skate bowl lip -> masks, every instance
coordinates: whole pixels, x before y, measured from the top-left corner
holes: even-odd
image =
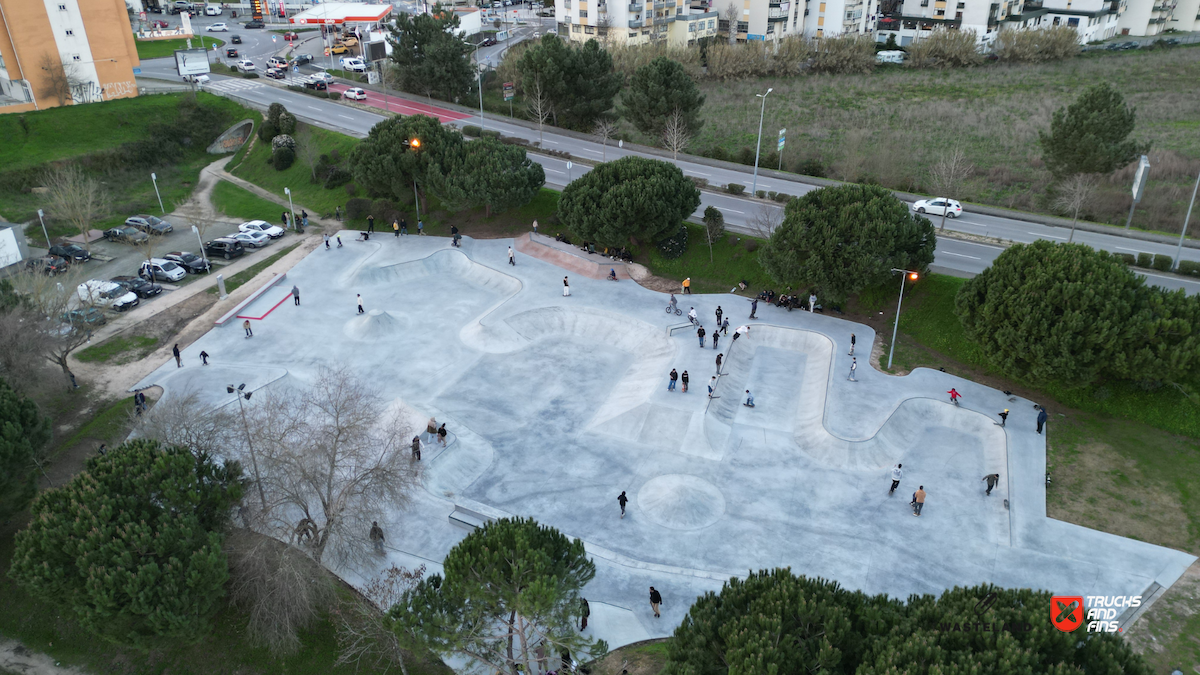
[[[615,270],[619,280],[633,279],[629,274],[625,263],[612,260],[601,255],[583,252],[573,245],[564,244],[541,234],[526,233],[514,239],[514,249],[524,254],[577,274],[594,279],[604,279],[608,277],[608,270]]]

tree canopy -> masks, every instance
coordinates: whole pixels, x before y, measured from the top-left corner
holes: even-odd
[[[678,111],[682,119],[682,125],[690,136],[695,136],[703,124],[699,114],[705,99],[684,66],[675,60],[660,56],[636,70],[623,94],[621,114],[643,133],[654,138],[660,138],[671,117]]]
[[[89,460],[85,470],[63,487],[43,492],[34,501],[30,526],[17,534],[10,575],[33,593],[58,603],[86,628],[114,642],[138,645],[152,635],[195,641],[203,637],[223,595],[228,572],[221,533],[233,504],[241,497],[239,464],[218,465],[206,455],[197,456],[182,448],[163,447],[154,441],[136,440]]]
[[[874,185],[845,185],[814,190],[786,204],[783,219],[759,254],[759,260],[770,277],[777,283],[795,288],[806,286],[815,288],[819,295],[837,301],[870,286],[886,282],[892,275],[892,268],[923,272],[933,260],[936,239],[932,223],[924,217],[914,214],[887,189]]]
[[[1200,299],[1149,286],[1117,256],[1079,244],[1058,244],[1044,241],[1010,247],[979,275],[965,283],[956,298],[956,310],[968,338],[980,346],[987,360],[1006,374],[1035,382],[1054,382],[1081,387],[1105,376],[1142,380],[1188,377],[1200,366]]]
[[[1010,675],[1014,673],[1122,673],[1126,675],[1149,675],[1149,669],[1124,641],[1109,634],[1063,633],[1048,623],[1051,593],[1009,589],[986,585],[948,590],[940,596],[912,596],[907,603],[881,595],[870,596],[840,588],[835,582],[794,576],[789,568],[752,572],[746,580],[730,579],[719,594],[708,592],[692,606],[670,642],[666,675],[718,675],[814,673],[852,675]]]
[[[655,241],[676,233],[682,221],[692,214],[700,203],[700,192],[679,168],[667,162],[633,156],[628,156],[618,160],[597,165],[593,170],[575,180],[563,190],[559,203],[559,218],[582,240],[616,248],[628,244],[631,239]]]
[[[1088,88],[1071,104],[1053,113],[1049,132],[1038,132],[1045,164],[1055,179],[1062,179],[1072,175],[1092,173],[1107,174],[1127,165],[1149,149],[1149,144],[1142,144],[1128,138],[1135,128],[1136,116],[1134,108],[1125,104],[1123,97],[1106,82]]]
[[[535,197],[546,181],[543,167],[529,159],[524,148],[514,145],[508,145],[491,138],[483,138],[463,145],[458,153],[445,159],[438,167],[439,180],[432,190],[452,209],[485,207],[487,215],[526,204]]]
[[[548,101],[551,114],[557,125],[579,130],[590,131],[596,120],[613,108],[613,100],[623,84],[623,75],[614,71],[612,56],[595,40],[589,40],[581,46],[575,46],[553,34],[549,34],[522,52],[517,67],[521,75],[522,90],[528,93],[540,90]]]
[[[515,672],[518,665],[527,673],[535,672],[537,645],[544,641],[546,654],[587,651],[592,656],[601,656],[607,649],[605,643],[580,635],[576,629],[581,611],[581,589],[595,576],[595,565],[587,556],[581,540],[571,540],[557,530],[530,519],[496,519],[471,533],[453,548],[444,560],[444,577],[436,575],[420,581],[388,612],[397,633],[409,647],[428,649],[442,655],[460,654],[486,666],[490,671]]]
[[[406,91],[453,102],[475,91],[476,74],[469,58],[471,47],[458,36],[459,18],[453,11],[444,10],[439,3],[428,13],[412,14],[400,12],[390,28],[389,40],[393,48],[391,58],[397,67],[399,87]]]
[[[0,380],[0,520],[6,519],[11,514],[24,508],[34,496],[36,488],[35,459],[42,448],[51,439],[51,421],[41,416],[35,403],[12,389],[5,381]]]
[[[393,117],[376,124],[365,139],[354,148],[350,158],[350,167],[356,183],[371,194],[387,196],[392,199],[403,200],[412,192],[414,180],[424,186],[430,178],[431,166],[435,181],[440,174],[436,167],[461,153],[464,140],[459,132],[446,128],[435,118],[422,115],[405,117]],[[414,139],[419,140],[419,147],[414,148],[409,145]]]

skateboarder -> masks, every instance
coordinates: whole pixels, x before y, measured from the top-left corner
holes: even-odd
[[[676,369],[672,369],[669,376],[669,380],[668,391],[675,391],[676,383],[678,376]]]
[[[1004,409],[999,415],[1001,421],[997,424],[1002,427],[1004,427],[1009,411],[1008,409]]]
[[[742,335],[748,335],[750,330],[748,326],[744,325],[736,329],[732,340],[735,341]]]
[[[847,379],[850,381],[855,382],[857,381],[855,377],[857,365],[856,357],[854,357],[851,364],[849,374]]]
[[[438,440],[440,444],[445,448],[447,444],[447,438],[446,423],[442,423],[437,431]]]
[[[718,305],[715,312],[717,325],[720,326],[722,321],[723,312],[722,308]]]
[[[245,333],[245,337],[248,338],[253,336],[253,333],[251,329],[251,325],[248,319],[244,321],[243,326]]]
[[[991,474],[985,476],[982,480],[982,482],[986,482],[987,487],[985,495],[989,495],[999,481],[999,473]]]
[[[758,300],[755,298],[750,300],[751,302],[751,310],[750,319],[756,319],[756,315]]]
[[[856,337],[853,332],[850,337],[850,348],[848,354],[853,356],[856,344]]]
[[[660,618],[659,607],[663,601],[660,593],[651,585],[649,588],[649,596],[651,607],[656,618]]]
[[[564,275],[563,284],[564,285],[563,292],[564,297],[570,296],[570,291],[568,277]]]
[[[292,293],[294,300],[294,305],[299,307],[300,303],[300,293],[297,285],[294,285],[292,289]]]
[[[510,265],[515,266],[515,256],[513,248],[510,245],[508,248],[508,260]]]
[[[619,504],[621,513],[620,517],[623,519],[625,515],[626,511],[626,506],[629,500],[628,499],[625,491],[622,491],[617,500]]]
[[[357,302],[357,314],[363,314],[364,312],[363,304],[361,294],[356,294]]]
[[[723,358],[723,354],[719,353],[716,358],[716,365],[717,373],[720,374]]]
[[[173,355],[177,363],[177,367],[180,368],[182,367],[181,355],[177,342],[173,347]]]
[[[687,315],[691,324],[695,325],[698,323],[697,320],[697,314],[694,307],[691,307]]]
[[[889,496],[892,495],[899,485],[903,475],[902,464],[898,464],[893,469],[891,473],[892,482],[889,491]]]
[[[715,329],[712,334],[712,340],[713,346],[711,347],[715,350],[718,348],[719,332]]]
[[[1043,426],[1047,420],[1048,415],[1044,408],[1039,407],[1039,412],[1037,418],[1037,426],[1036,430],[1039,435],[1042,433]]]
[[[330,238],[328,234],[323,235],[325,247],[326,250],[330,250]]]
[[[746,395],[746,401],[742,404],[747,407],[755,407],[754,397],[748,389],[744,391]]]
[[[729,320],[728,317],[725,317],[722,322],[721,327],[722,332],[724,335],[728,335]]]
[[[414,460],[419,461],[421,460],[421,444],[419,434],[412,439],[411,448],[412,446],[412,456]]]
[[[699,340],[699,344],[700,348],[704,348],[704,339],[706,332],[701,324],[697,331],[697,335]]]
[[[375,551],[380,554],[384,554],[384,549],[383,545],[384,541],[384,534],[381,528],[376,521],[373,521],[369,533],[369,540],[373,543]]]
[[[914,494],[912,503],[914,516],[919,517],[926,499],[927,494],[924,489],[922,484]]]
[[[708,387],[708,394],[709,398],[712,398],[715,387],[717,380],[716,376],[713,376],[710,380]]]
[[[688,391],[689,375],[685,369],[681,376],[682,388],[682,392],[685,393]]]
[[[202,351],[199,355],[202,361],[202,365],[207,366],[208,362],[209,355],[206,351]]]

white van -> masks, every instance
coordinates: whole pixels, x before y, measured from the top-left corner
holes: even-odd
[[[220,5],[214,4],[206,4],[204,11],[206,16],[220,16],[222,13],[222,9]]]
[[[365,72],[367,68],[363,60],[358,57],[341,57],[339,62],[343,70],[354,72]]]

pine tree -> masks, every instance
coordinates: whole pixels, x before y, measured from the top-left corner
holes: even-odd
[[[35,458],[51,437],[51,424],[49,419],[40,416],[36,404],[10,388],[6,382],[0,379],[0,521],[25,507],[34,496],[36,489]]]
[[[464,145],[459,155],[441,166],[441,178],[432,189],[442,199],[444,204],[453,209],[485,207],[487,215],[526,204],[534,197],[545,183],[545,175],[542,166],[527,157],[525,149],[514,145],[507,145],[491,138],[483,138]]]
[[[683,119],[683,126],[693,138],[704,124],[699,115],[706,98],[699,93],[697,85],[681,63],[665,57],[658,57],[636,70],[622,96],[622,116],[629,120],[642,133],[653,138],[660,138],[671,116],[678,110]]]
[[[681,222],[691,215],[700,204],[700,192],[678,167],[660,160],[631,156],[597,165],[592,171],[577,179],[565,188],[559,201],[558,216],[581,240],[605,246],[620,247],[635,241],[656,241],[677,233]]]
[[[1056,179],[1064,179],[1075,174],[1107,174],[1127,165],[1149,149],[1149,145],[1128,139],[1136,124],[1135,109],[1125,104],[1122,95],[1106,83],[1102,83],[1086,89],[1075,102],[1054,112],[1049,132],[1038,132],[1046,167]]]

